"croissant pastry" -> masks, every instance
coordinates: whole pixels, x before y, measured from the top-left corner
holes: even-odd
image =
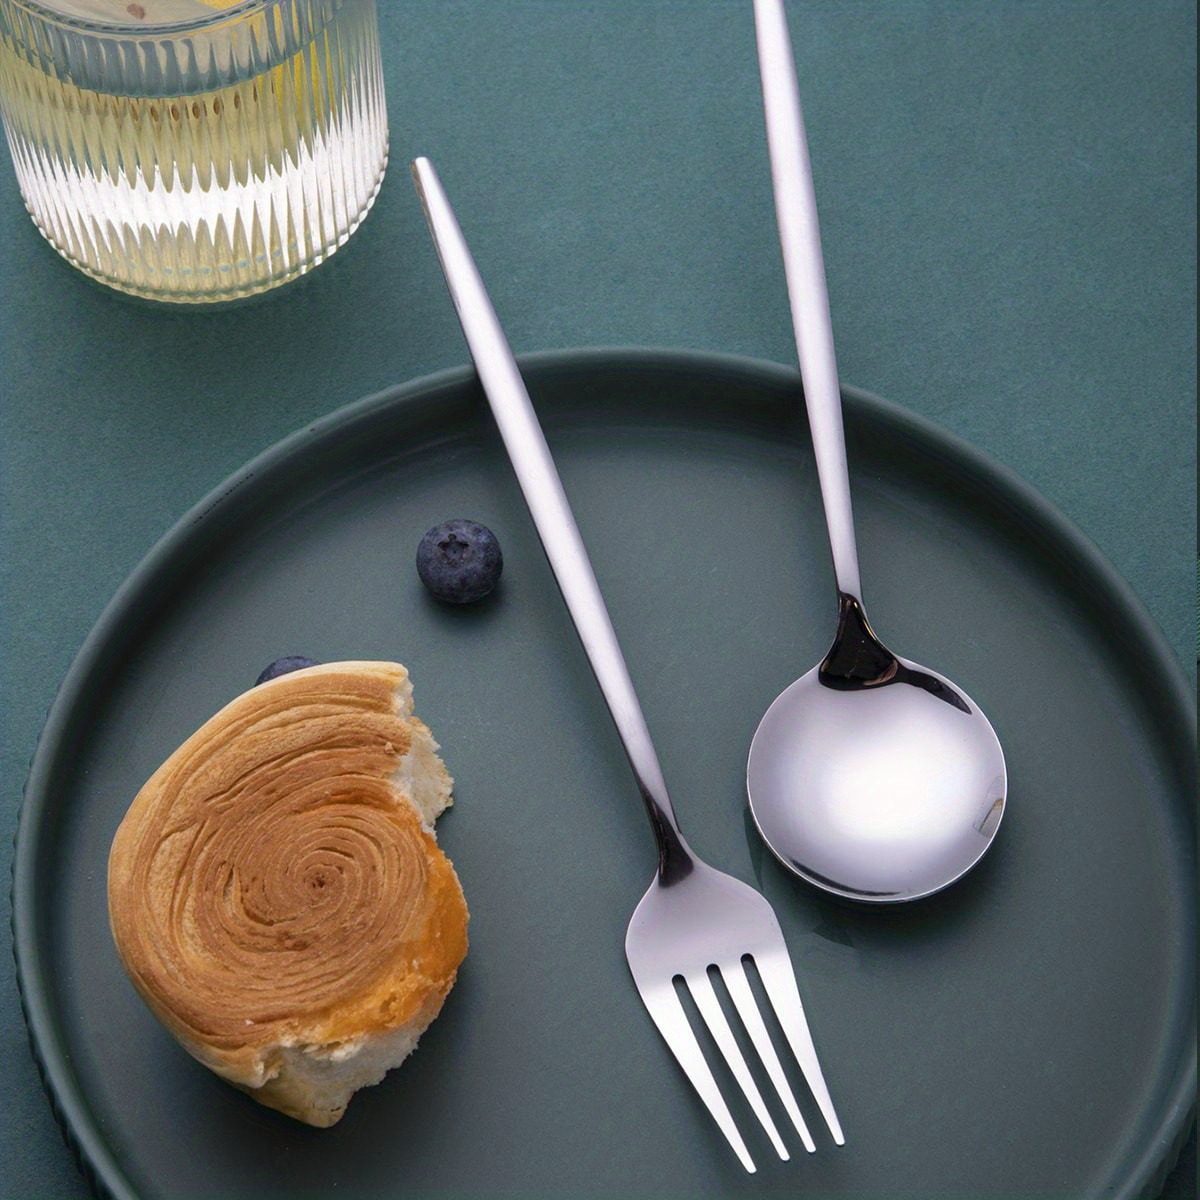
[[[356,1089],[375,1083],[407,1056],[441,1009],[467,950],[467,908],[455,870],[434,839],[433,822],[451,801],[451,781],[429,730],[412,712],[412,689],[405,667],[390,662],[343,662],[310,667],[261,684],[233,700],[184,742],[141,788],[115,834],[108,869],[109,916],[116,947],[132,982],[155,1015],[192,1056],[267,1106],[318,1127],[336,1123]]]

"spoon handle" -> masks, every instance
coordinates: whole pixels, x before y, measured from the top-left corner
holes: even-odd
[[[548,447],[514,357],[460,227],[433,165],[424,157],[412,163],[412,171],[442,268],[477,370],[549,562],[630,761],[659,844],[661,869],[681,869],[689,856],[678,827],[656,753],[604,601]]]
[[[861,601],[861,588],[848,475],[841,402],[813,180],[791,44],[783,0],[754,0],[756,31],[775,204],[788,293],[810,427],[838,589],[843,594]]]

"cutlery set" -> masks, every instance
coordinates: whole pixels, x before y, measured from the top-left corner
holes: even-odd
[[[954,882],[979,860],[992,841],[1004,810],[1006,779],[1003,753],[988,720],[958,688],[934,672],[891,654],[873,632],[862,606],[838,384],[810,166],[783,0],[753,0],[777,219],[799,358],[839,596],[838,635],[822,663],[783,693],[767,712],[752,742],[746,778],[751,811],[763,840],[785,866],[820,889],[859,901],[891,903],[926,896]],[[802,1143],[811,1154],[816,1149],[766,1023],[772,1013],[836,1145],[845,1139],[812,1039],[785,940],[771,905],[756,890],[698,859],[682,832],[611,620],[522,376],[437,172],[427,158],[417,158],[411,168],[440,263],[477,371],[547,557],[627,755],[658,846],[658,871],[629,922],[624,948],[634,983],[657,1028],[747,1172],[757,1169],[681,999],[686,990],[709,1039],[782,1160],[790,1155],[741,1048],[748,1039]],[[733,1011],[747,1037],[734,1035]]]

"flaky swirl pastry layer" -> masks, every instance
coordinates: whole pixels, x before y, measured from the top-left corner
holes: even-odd
[[[451,782],[429,731],[413,714],[408,672],[397,663],[330,663],[279,677],[237,697],[180,746],[141,789],[116,833],[109,859],[108,893],[111,927],[119,954],[134,984],[152,1010],[189,1052],[215,1071],[273,1104],[270,1083],[295,1047],[335,1059],[355,1051],[365,1039],[405,1028],[421,1030],[438,1014],[467,949],[467,909],[454,868],[433,839],[432,822],[450,801]]]

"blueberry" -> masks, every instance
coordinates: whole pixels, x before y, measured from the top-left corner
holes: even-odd
[[[479,600],[494,589],[502,573],[503,557],[497,538],[488,528],[472,520],[454,519],[443,523],[428,531],[419,542],[416,558],[417,571],[423,583],[434,596],[449,603],[462,604]]]
[[[269,664],[259,675],[255,682],[255,686],[285,674],[316,665],[316,660],[303,656],[284,656]]]

